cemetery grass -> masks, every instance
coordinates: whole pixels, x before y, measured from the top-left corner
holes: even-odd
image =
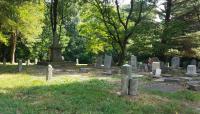
[[[19,73],[15,72],[16,70],[16,66],[10,66],[12,65],[4,67],[0,65],[0,114],[64,114],[129,114],[200,114],[195,109],[194,105],[198,104],[200,100],[200,93],[189,91],[185,91],[173,93],[164,93],[156,91],[147,91],[141,90],[139,95],[134,97],[125,96],[123,97],[118,95],[117,93],[119,90],[119,84],[111,83],[105,80],[100,80],[94,77],[90,78],[86,80],[81,80],[80,77],[73,77],[65,75],[61,75],[57,77],[54,77],[51,81],[47,82],[45,81],[45,77],[41,75],[37,77],[37,74],[33,73],[36,67],[32,66],[25,68],[25,72]]]

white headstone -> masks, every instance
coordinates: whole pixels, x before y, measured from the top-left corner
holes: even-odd
[[[173,57],[171,61],[171,64],[172,68],[176,69],[180,67],[180,58],[178,57]]]
[[[38,59],[36,57],[34,63],[35,64],[39,63],[38,62]]]
[[[187,73],[185,74],[189,75],[194,76],[192,75],[197,75],[196,65],[188,65],[187,68]]]
[[[131,62],[130,63],[132,67],[132,71],[137,71],[137,57],[133,55],[131,57]]]
[[[159,69],[156,69],[155,75],[156,77],[160,77],[161,75],[162,70],[158,68]]]
[[[64,61],[64,56],[62,56],[62,60]]]
[[[79,59],[76,59],[76,63],[78,66],[79,63]]]
[[[50,65],[48,65],[47,68],[46,81],[50,80],[52,78],[53,74],[53,67]]]

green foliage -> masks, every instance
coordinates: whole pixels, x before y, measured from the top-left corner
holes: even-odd
[[[20,31],[22,35],[21,37],[24,38],[24,39],[28,44],[33,43],[35,42],[36,38],[40,35],[42,31],[42,27],[44,26],[43,22],[44,18],[44,4],[42,3],[38,4],[30,2],[29,2],[27,3],[26,3],[22,5],[18,8],[19,16],[20,19],[18,23],[20,25],[19,27],[19,31]]]
[[[103,23],[99,20],[100,16],[100,15],[97,8],[89,4],[87,4],[83,6],[81,12],[80,11],[80,16],[81,20],[78,26],[79,32],[80,35],[86,38],[87,45],[86,46],[86,50],[92,53],[97,54],[101,53],[105,51],[104,48],[108,46],[109,46],[109,42],[110,42],[108,38],[109,37],[107,33],[106,29]],[[94,13],[95,12],[97,13]]]

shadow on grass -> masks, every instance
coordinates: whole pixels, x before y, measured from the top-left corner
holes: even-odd
[[[45,66],[33,65],[28,65],[30,66],[23,65],[22,68],[22,72],[19,72],[23,74],[28,74],[34,76],[45,76],[46,74],[46,68]],[[18,66],[16,65],[9,65],[3,66],[5,65],[0,65],[0,74],[15,74],[19,73],[18,70]]]
[[[87,113],[96,114],[161,114],[159,113],[166,114],[175,114],[175,112],[179,112],[182,114],[194,114],[196,113],[189,109],[182,109],[179,105],[173,104],[163,104],[154,106],[150,104],[145,105],[138,102],[129,101],[129,100],[110,92],[113,87],[114,86],[105,81],[99,80],[92,80],[88,81],[80,82],[76,82],[65,84],[57,84],[55,85],[43,82],[41,86],[24,87],[12,88],[0,88],[0,113],[5,114],[21,113],[26,114],[85,114],[89,114]]]

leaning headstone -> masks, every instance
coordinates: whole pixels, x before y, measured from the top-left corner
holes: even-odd
[[[38,61],[38,60],[39,59],[35,58],[34,64],[37,65]]]
[[[156,70],[156,69],[160,69],[160,62],[153,62],[152,65],[152,72],[155,76]]]
[[[132,71],[136,72],[137,70],[137,57],[133,55],[131,57],[131,62],[130,63],[132,67]]]
[[[180,66],[180,58],[178,57],[173,57],[171,61],[171,65],[173,69],[178,69]]]
[[[18,63],[18,72],[21,72],[22,70],[22,60],[19,60]]]
[[[53,67],[50,65],[48,65],[47,70],[46,77],[46,81],[50,80],[52,78],[53,74]]]
[[[187,71],[186,75],[193,76],[197,76],[197,74],[196,65],[188,65],[187,67]]]
[[[96,62],[96,67],[99,68],[100,68],[103,62],[103,60],[102,56],[98,56]]]
[[[3,64],[5,67],[6,63],[6,58],[3,58]]]
[[[197,61],[194,59],[192,59],[190,65],[197,65]]]

